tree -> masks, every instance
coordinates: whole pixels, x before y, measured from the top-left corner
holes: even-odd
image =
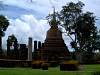
[[[71,39],[72,40],[71,44],[72,48],[76,49],[74,50],[77,51],[87,51],[91,50],[90,51],[94,50],[94,44],[96,37],[96,33],[97,35],[96,31],[95,20],[96,20],[94,15],[92,14],[94,13],[89,12],[83,13],[82,9],[84,5],[83,3],[79,1],[80,2],[76,3],[71,2],[64,6],[63,7],[61,11],[60,10],[60,14],[59,18],[62,24],[60,25],[63,26],[65,29],[67,34]]]
[[[94,18],[93,13],[87,12],[85,13],[84,13],[80,16],[79,17],[77,20],[76,24],[75,25],[75,31],[77,39],[76,37],[77,41],[78,45],[79,43],[79,49],[87,51],[91,50],[90,51],[96,50],[95,49],[94,45],[96,40],[97,34],[97,32],[95,24],[95,16]]]
[[[0,16],[0,55],[2,52],[2,38],[4,35],[5,30],[6,32],[8,25],[9,27],[9,22],[5,16],[1,15]]]
[[[60,14],[59,18],[62,24],[60,25],[65,28],[67,34],[71,39],[72,40],[71,44],[72,48],[75,48],[73,49],[78,50],[77,43],[77,36],[75,32],[75,28],[77,20],[80,15],[82,15],[82,9],[84,5],[83,3],[79,1],[80,2],[76,3],[71,2],[64,6],[63,7],[61,11],[60,10]],[[72,35],[74,35],[74,38],[72,38]]]
[[[13,33],[11,36],[8,36],[7,45],[7,56],[9,56],[13,55],[17,57],[16,58],[17,60],[19,55],[18,48],[18,43],[17,39]],[[11,50],[10,47],[13,46],[14,47],[13,51],[12,51]],[[12,53],[11,55],[11,51],[12,52]]]
[[[78,3],[75,3],[71,2],[62,7],[61,11],[58,13],[57,11],[56,17],[59,23],[59,25],[63,27],[63,29],[64,27],[66,32],[65,33],[71,38],[71,42],[70,43],[72,47],[73,48],[75,49],[75,53],[80,53],[78,52],[82,53],[83,58],[88,58],[83,60],[85,60],[89,59],[90,59],[90,62],[93,60],[91,59],[90,58],[90,57],[92,58],[93,56],[93,52],[96,48],[96,43],[97,33],[97,29],[95,25],[95,19],[96,21],[94,14],[90,12],[87,12],[83,13],[83,9],[82,11],[84,4],[84,2],[83,4],[80,0]],[[52,15],[54,14],[49,15],[50,22],[51,20],[52,22]]]

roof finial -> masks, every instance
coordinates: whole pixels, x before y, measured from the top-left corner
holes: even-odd
[[[56,16],[55,7],[53,7],[53,16],[52,18],[55,22],[56,20]]]
[[[50,26],[57,26],[59,22],[57,18],[58,16],[55,10],[55,7],[53,7],[53,13],[48,17],[51,17],[51,20],[49,22]]]
[[[53,18],[57,17],[56,16],[55,7],[53,7]]]

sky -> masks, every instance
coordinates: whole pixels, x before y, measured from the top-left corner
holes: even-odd
[[[10,35],[14,34],[17,38],[19,43],[26,43],[27,45],[28,38],[31,37],[33,38],[33,41],[36,40],[44,42],[44,41],[46,37],[46,33],[47,31],[50,27],[45,17],[50,13],[51,13],[53,9],[52,6],[55,6],[56,11],[60,11],[62,7],[63,6],[67,3],[72,1],[73,2],[78,2],[78,0],[0,0],[1,6],[0,10],[0,14],[1,14],[5,15],[8,19],[10,23],[10,24],[6,32],[5,31],[5,36],[3,38],[3,48],[6,48],[6,41],[9,35]],[[93,12],[95,16],[96,16],[98,20],[96,22],[96,27],[97,25],[98,29],[100,29],[100,25],[99,27],[100,21],[100,0],[79,0],[82,1],[85,5],[83,10],[84,12],[88,11]],[[63,34],[63,37],[66,44],[69,48],[70,49],[71,49],[70,46],[70,38],[69,38]]]

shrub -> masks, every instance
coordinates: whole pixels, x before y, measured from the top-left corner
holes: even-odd
[[[60,64],[56,61],[50,61],[49,64],[50,62],[50,67],[56,67]]]
[[[43,70],[48,70],[49,64],[47,63],[43,63],[42,62],[41,67]]]
[[[70,61],[65,61],[60,64],[60,70],[70,70],[68,71],[78,70],[79,63],[77,62],[79,61],[72,60],[68,60]]]
[[[41,63],[43,62],[39,61],[33,61],[32,64],[32,68],[37,69],[41,68]]]

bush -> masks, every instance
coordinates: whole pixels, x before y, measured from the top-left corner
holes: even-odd
[[[42,62],[40,61],[33,61],[32,64],[32,68],[36,69],[40,69],[41,67]]]
[[[43,63],[42,62],[41,67],[43,70],[48,70],[49,64],[47,63]]]
[[[68,60],[70,61],[65,61],[60,64],[60,70],[68,70],[69,71],[78,70],[79,63],[77,62],[79,61],[72,60]]]
[[[50,61],[49,64],[50,62],[50,67],[56,67],[60,64],[56,61]]]

